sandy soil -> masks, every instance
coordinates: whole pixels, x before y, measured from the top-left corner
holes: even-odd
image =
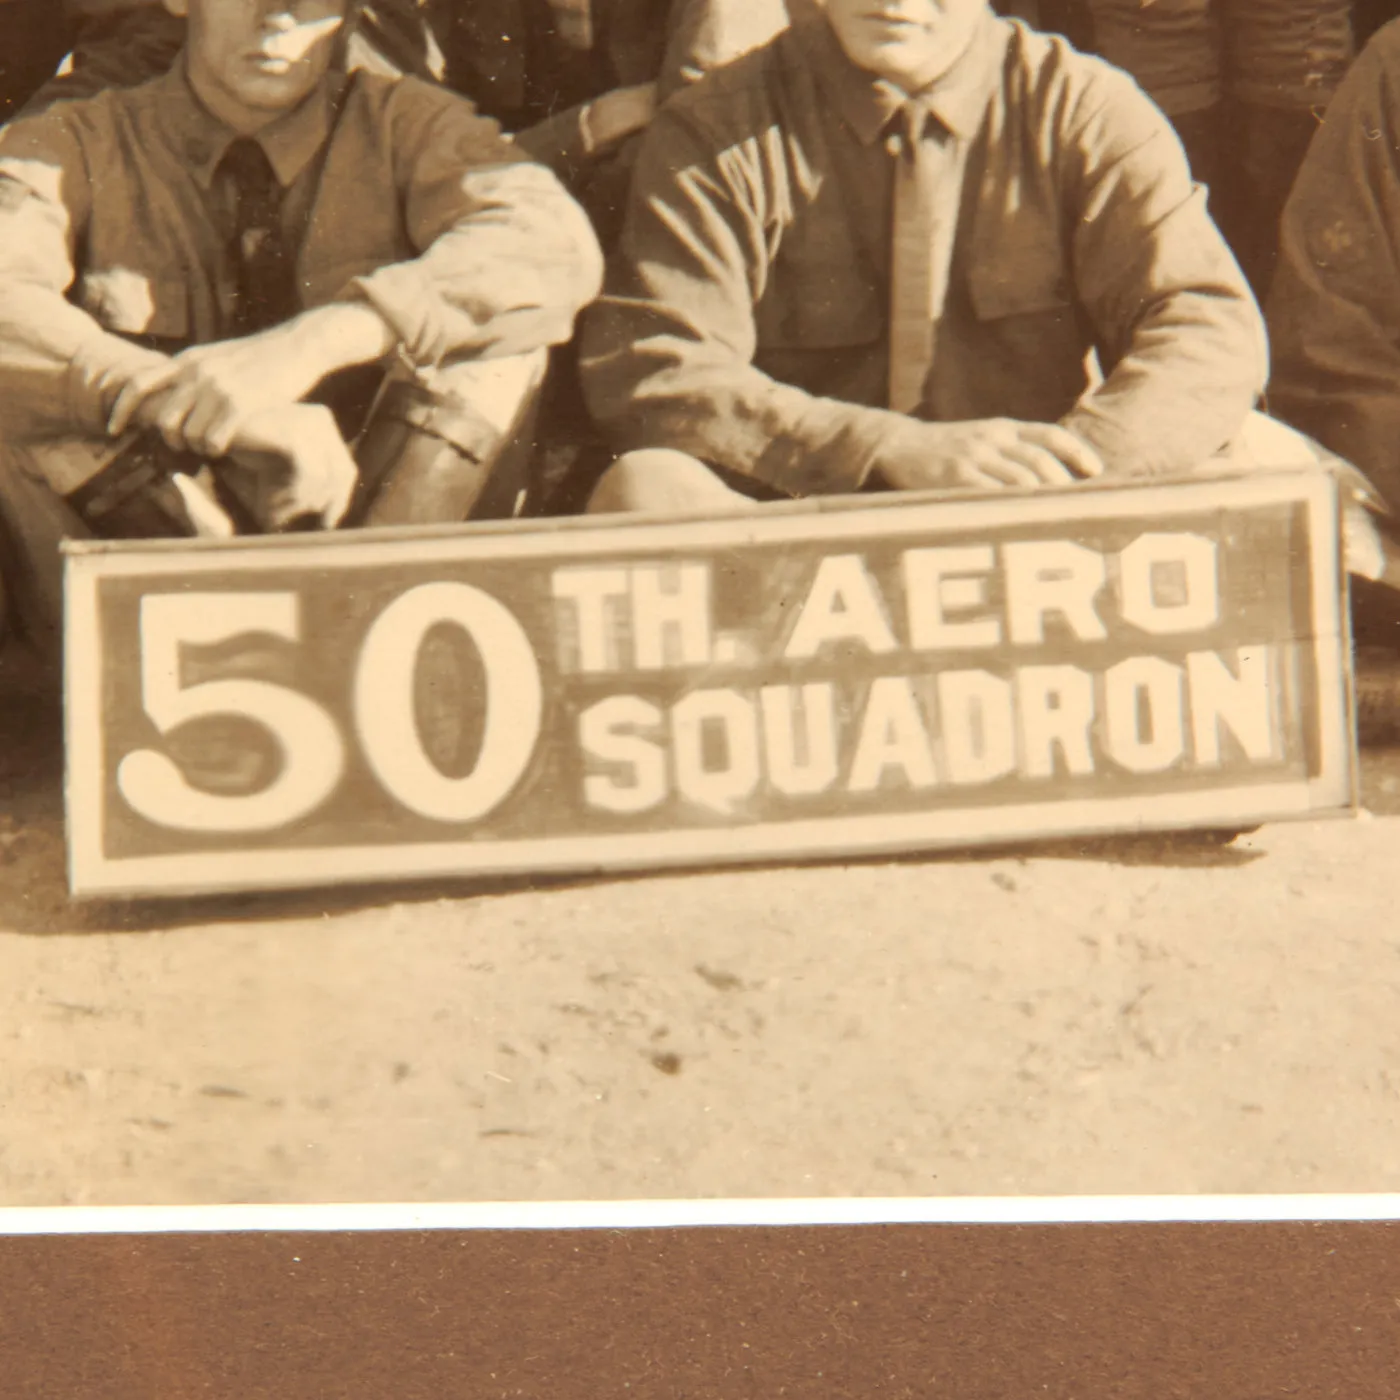
[[[1365,819],[1267,828],[1226,848],[1193,840],[1109,842],[990,857],[921,859],[572,882],[73,908],[64,898],[57,734],[49,705],[0,669],[0,1102],[0,1205],[752,1196],[1394,1190],[1400,1178],[1400,943],[1391,861],[1400,838],[1400,753],[1367,755]]]

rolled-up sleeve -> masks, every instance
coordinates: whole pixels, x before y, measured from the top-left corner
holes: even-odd
[[[681,0],[673,0],[668,16],[666,45],[658,78],[660,94],[664,98],[707,73],[763,45],[789,26],[790,19],[786,0]]]
[[[1400,503],[1400,220],[1400,25],[1392,25],[1375,38],[1345,80],[1309,150],[1283,216],[1280,256],[1268,308],[1275,363],[1269,394],[1271,410],[1372,475],[1393,505]]]
[[[642,145],[620,249],[611,266],[604,295],[583,319],[581,364],[588,407],[619,448],[672,447],[798,496],[857,490],[869,473],[895,416],[885,411],[817,396],[775,380],[752,365],[758,340],[753,308],[768,278],[770,210],[783,202],[778,156],[759,136],[721,150],[693,128],[685,115],[668,106],[658,114]]]
[[[1265,386],[1268,353],[1262,318],[1237,263],[1207,212],[1205,190],[1192,184],[1184,153],[1165,119],[1127,77],[1101,65],[1096,80],[1085,87],[1058,144],[1062,183],[1077,214],[1072,231],[1073,273],[1078,299],[1090,318],[1106,376],[1079,401],[1064,422],[1098,450],[1111,473],[1149,476],[1187,470],[1219,451],[1237,434]]]
[[[82,152],[59,111],[12,123],[0,133],[0,419],[7,432],[26,438],[72,433],[104,435],[111,405],[127,376],[155,354],[105,331],[94,318],[67,299],[75,276],[73,250],[85,227],[90,200],[89,174]]]
[[[392,328],[409,358],[424,366],[466,354],[495,357],[523,353],[569,340],[577,313],[598,293],[602,277],[602,255],[587,216],[550,171],[529,159],[463,100],[411,79],[402,80],[392,114],[391,136],[408,238],[420,254],[356,279],[348,291],[369,301]]]

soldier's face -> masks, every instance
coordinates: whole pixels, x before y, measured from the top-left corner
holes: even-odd
[[[351,0],[165,0],[166,7],[176,14],[188,14],[189,28],[186,44],[187,72],[200,95],[212,98],[226,120],[240,110],[269,117],[298,105],[324,78],[332,58],[337,34],[345,22]]]
[[[941,77],[965,51],[978,24],[987,11],[986,0],[823,0],[827,16],[844,51],[856,66],[914,92]]]

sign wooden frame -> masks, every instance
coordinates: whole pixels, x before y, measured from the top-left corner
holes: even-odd
[[[66,546],[65,686],[70,887],[77,897],[158,895],[545,871],[588,872],[884,854],[1145,829],[1239,828],[1270,820],[1354,809],[1357,786],[1350,654],[1336,486],[1324,473],[1309,471],[1233,476],[1197,481],[951,498],[878,496],[777,506],[719,519],[588,518],[547,522],[184,543],[73,542]],[[146,844],[124,834],[135,819],[117,791],[114,745],[135,663],[118,634],[131,640],[133,599],[157,593],[208,598],[240,578],[304,578],[306,590],[353,603],[369,573],[423,583],[446,573],[456,579],[647,560],[664,569],[677,560],[774,561],[804,550],[815,559],[872,546],[904,550],[1013,533],[1148,529],[1156,519],[1196,519],[1204,532],[1281,509],[1293,513],[1292,574],[1301,589],[1294,662],[1308,673],[1305,704],[1291,715],[1309,757],[1263,780],[1233,781],[1226,764],[1215,782],[1078,789],[1040,800],[950,802],[945,783],[911,808],[909,794],[866,793],[850,810],[826,809],[812,816],[715,809],[700,819],[563,820],[557,779],[531,798],[556,828],[536,834],[526,811],[514,835],[441,826],[441,839],[421,839],[422,821],[369,840],[322,825],[314,839],[288,832]],[[717,631],[710,665],[658,664],[654,672],[684,696],[717,671],[752,687],[784,670],[749,646],[746,672],[734,637]],[[543,673],[538,744],[563,744],[558,692],[566,683],[544,658],[538,626],[527,629]],[[178,691],[186,682],[173,672],[164,683]]]

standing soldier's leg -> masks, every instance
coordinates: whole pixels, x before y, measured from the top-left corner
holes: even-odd
[[[1276,261],[1280,218],[1307,147],[1355,53],[1350,4],[1343,0],[1227,0],[1224,11],[1229,94],[1240,143],[1240,175],[1227,233],[1259,297],[1266,295]]]
[[[1224,76],[1223,44],[1219,18],[1213,0],[1087,0],[1089,23],[1080,37],[1100,56],[1129,73],[1172,121],[1190,157],[1193,176],[1204,184],[1216,184],[1222,165],[1222,149],[1226,134],[1221,118]]]

